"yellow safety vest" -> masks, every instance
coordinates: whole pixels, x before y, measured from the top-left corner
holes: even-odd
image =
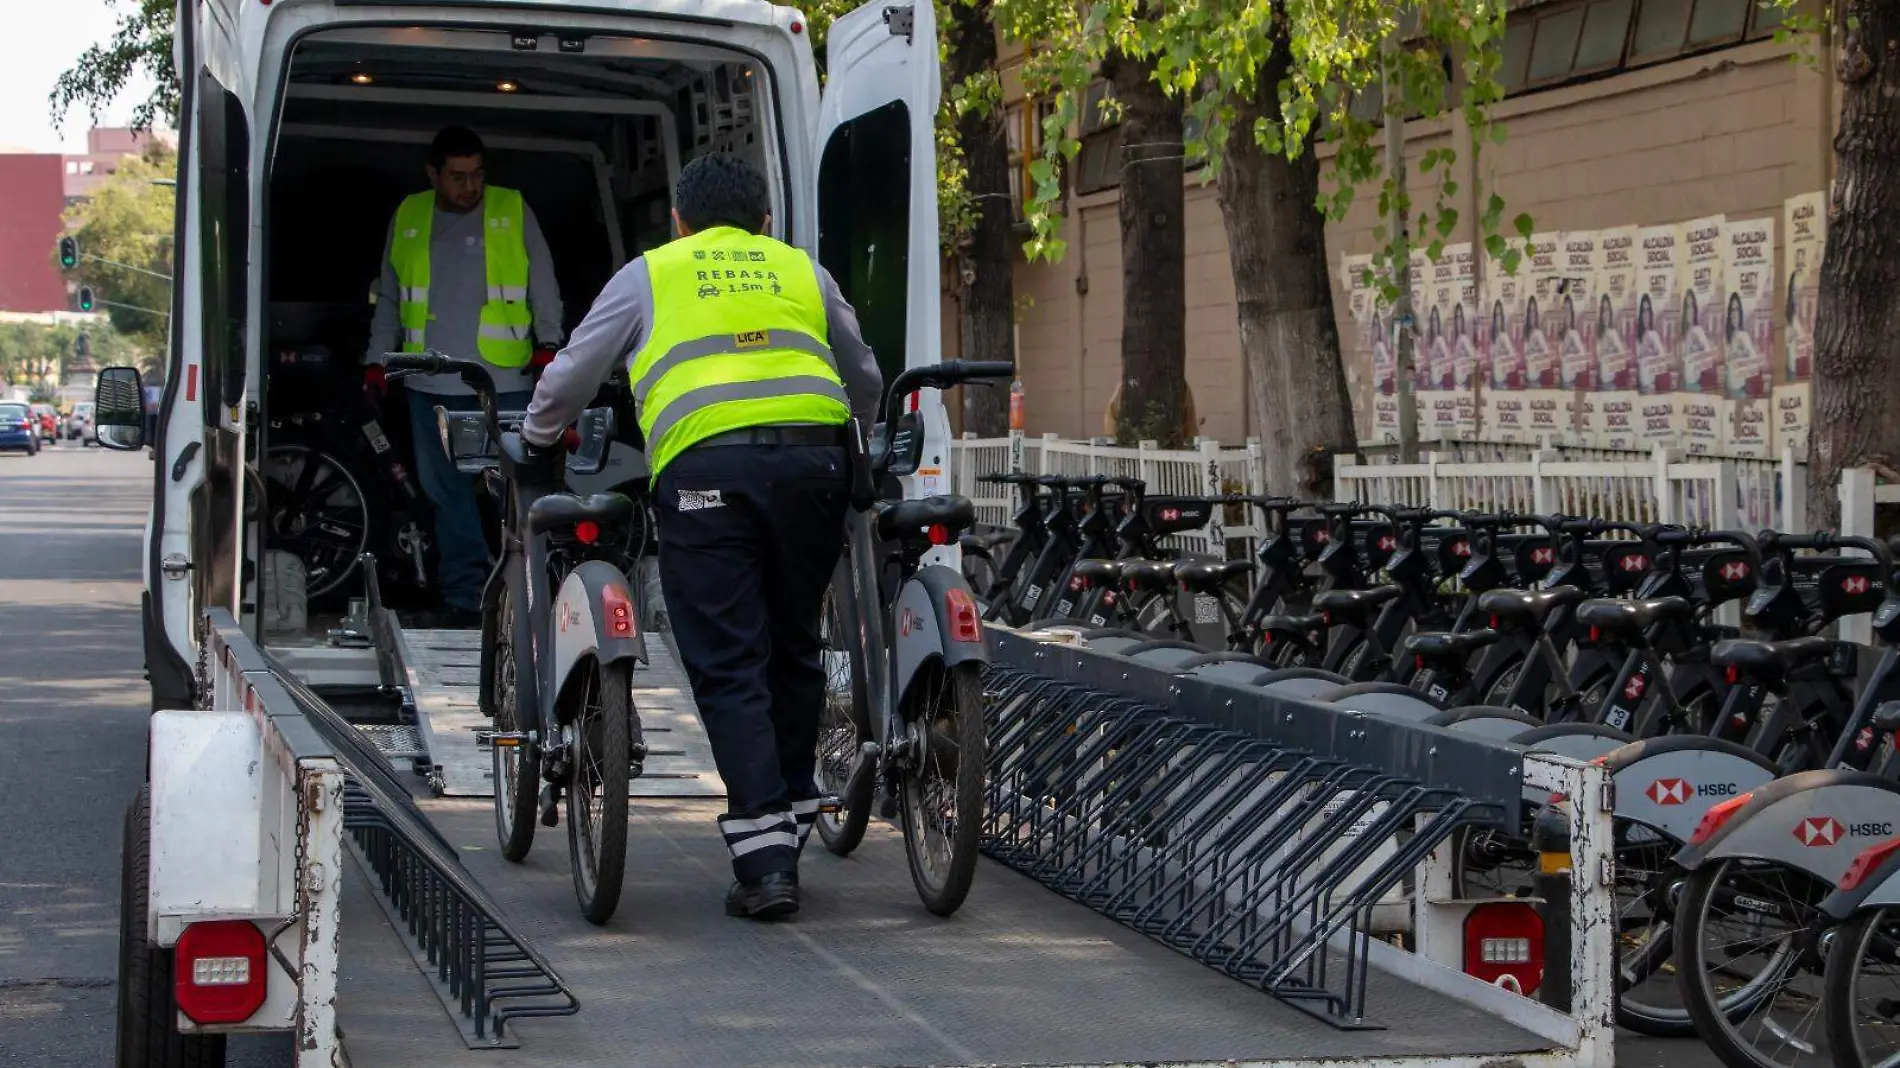
[[[526,208],[520,192],[491,185],[484,191],[483,204],[487,299],[480,311],[478,354],[489,363],[506,369],[526,365],[532,354],[532,313],[528,303],[529,263],[526,241]],[[390,256],[400,290],[399,312],[403,352],[424,352],[427,325],[432,319],[429,302],[431,234],[436,195],[432,190],[408,196],[397,210]],[[464,358],[466,353],[449,353]]]
[[[850,421],[850,405],[828,341],[826,312],[815,269],[807,253],[775,240],[730,227],[713,227],[645,253],[653,297],[652,332],[634,357],[630,373],[651,470],[657,475],[670,460],[695,443],[715,435],[749,427],[787,424],[842,425]]]

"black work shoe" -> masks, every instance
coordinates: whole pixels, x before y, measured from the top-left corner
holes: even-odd
[[[799,910],[799,892],[796,878],[792,873],[774,872],[766,875],[755,883],[734,882],[726,900],[726,912],[728,916],[758,919],[777,919],[791,916]]]

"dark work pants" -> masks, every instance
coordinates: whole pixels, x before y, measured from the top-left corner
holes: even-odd
[[[799,849],[817,815],[816,750],[826,680],[818,631],[823,598],[841,554],[848,497],[848,461],[843,447],[736,445],[689,449],[667,463],[655,485],[660,575],[673,634],[728,795],[728,812],[719,819],[737,878],[750,883],[772,872],[796,872]]]

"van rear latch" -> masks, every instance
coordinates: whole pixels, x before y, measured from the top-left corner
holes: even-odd
[[[914,7],[909,5],[885,7],[882,14],[891,35],[904,37],[908,40],[913,40],[914,28]]]

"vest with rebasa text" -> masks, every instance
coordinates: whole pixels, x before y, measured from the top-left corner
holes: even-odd
[[[815,268],[806,252],[775,240],[730,227],[713,227],[644,253],[653,297],[651,333],[633,359],[630,374],[651,469],[656,476],[670,460],[695,443],[729,431],[768,425],[844,425],[851,417],[849,402],[828,341],[826,312]]]
[[[498,367],[511,368],[526,365],[532,353],[532,312],[527,300],[529,277],[525,203],[519,191],[489,185],[484,192],[482,204],[486,269],[486,300],[481,309],[477,343],[481,359]],[[427,324],[433,319],[429,301],[432,227],[436,194],[431,190],[406,197],[397,210],[390,256],[400,290],[401,352],[425,352]],[[464,359],[469,353],[449,353]]]

